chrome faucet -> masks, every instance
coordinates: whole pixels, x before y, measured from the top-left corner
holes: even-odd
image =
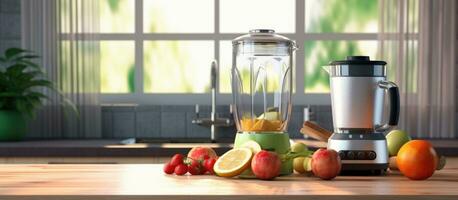
[[[218,67],[217,62],[215,59],[211,64],[211,71],[210,75],[211,81],[211,114],[210,118],[199,118],[199,106],[197,103],[195,109],[196,114],[196,118],[192,120],[192,123],[195,124],[203,126],[210,127],[211,135],[211,140],[212,142],[216,142],[216,127],[229,127],[234,125],[233,120],[230,118],[219,118],[217,117],[216,108],[216,97],[217,89],[218,71]],[[230,111],[231,117],[233,112],[232,105],[230,105]]]

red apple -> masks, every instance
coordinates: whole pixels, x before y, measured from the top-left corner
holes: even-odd
[[[274,178],[278,176],[280,173],[281,161],[279,157],[275,152],[271,152],[263,150],[261,150],[261,151],[255,154],[252,160],[251,164],[251,168],[253,172],[257,178],[265,180],[269,180]]]
[[[311,165],[312,163],[312,168],[313,174],[321,178],[321,179],[328,180],[332,179],[337,176],[340,172],[341,168],[341,161],[339,156],[337,152],[333,150],[322,149],[318,149],[313,155]]]
[[[206,147],[193,147],[189,152],[187,156],[195,160],[200,160],[202,161],[209,158],[217,159],[218,157],[216,153],[212,148]]]

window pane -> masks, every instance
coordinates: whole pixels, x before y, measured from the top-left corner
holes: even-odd
[[[406,24],[405,30],[408,30],[412,32],[418,32],[419,22],[418,24],[419,12],[419,1],[417,0],[408,0],[409,7],[408,10],[408,21]]]
[[[220,44],[220,56],[219,60],[220,74],[220,93],[231,93],[231,78],[232,58],[232,45],[231,41],[221,41]]]
[[[227,33],[245,33],[252,29],[266,28],[273,29],[277,32],[283,32],[290,33],[295,31],[295,0],[220,0],[220,32]]]
[[[144,12],[144,32],[157,33],[184,33],[188,32],[199,33],[209,33],[214,32],[214,0],[144,0],[143,6]]]
[[[77,0],[73,1],[59,1],[59,6],[61,17],[60,19],[61,31],[65,33],[71,32],[75,33],[90,32],[115,33],[134,33],[134,25],[135,1],[131,0],[101,0],[96,2],[99,9],[98,16],[94,15],[91,11],[93,7],[93,3],[84,3],[86,0]]]
[[[135,84],[134,47],[134,41],[100,41],[101,71],[101,93],[129,93],[134,92]]]
[[[360,32],[378,32],[378,0],[307,0],[305,4],[305,24],[306,32],[320,33],[324,32],[328,33],[337,32],[353,33]]]
[[[305,70],[304,85],[306,93],[325,93],[329,92],[329,78],[327,73],[322,68],[322,66],[327,65],[330,61],[337,60],[344,60],[349,55],[363,55],[370,56],[371,59],[376,59],[377,53],[377,41],[306,41],[304,45],[305,53]]]
[[[157,93],[200,93],[209,92],[210,88],[210,68],[211,62],[214,58],[214,41],[148,41],[144,43],[144,92]]]
[[[135,5],[135,1],[129,0],[104,0],[100,2],[100,32],[105,33],[134,33],[134,21]]]

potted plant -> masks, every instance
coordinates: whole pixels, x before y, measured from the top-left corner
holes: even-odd
[[[37,109],[43,106],[44,101],[50,99],[42,92],[44,88],[50,89],[63,97],[64,106],[69,107],[76,112],[76,108],[68,99],[64,98],[51,81],[47,79],[42,68],[31,60],[39,57],[31,51],[18,48],[8,48],[0,58],[0,141],[14,141],[21,140],[25,134],[27,129],[27,120],[35,118]]]

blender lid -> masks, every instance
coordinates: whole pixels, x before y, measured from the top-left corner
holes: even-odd
[[[333,61],[329,63],[329,66],[325,66],[326,71],[330,74],[331,77],[386,77],[386,72],[385,68],[386,62],[382,61],[370,60],[369,56],[347,56],[346,60]]]
[[[275,44],[285,46],[293,46],[294,48],[298,48],[297,47],[294,41],[288,38],[275,33],[275,31],[271,29],[254,29],[249,31],[249,34],[246,34],[236,38],[232,41],[233,45],[244,44],[261,44],[259,45],[266,44]]]
[[[329,64],[330,65],[385,65],[388,64],[384,61],[370,60],[370,57],[368,56],[347,56],[346,60],[331,61]]]

